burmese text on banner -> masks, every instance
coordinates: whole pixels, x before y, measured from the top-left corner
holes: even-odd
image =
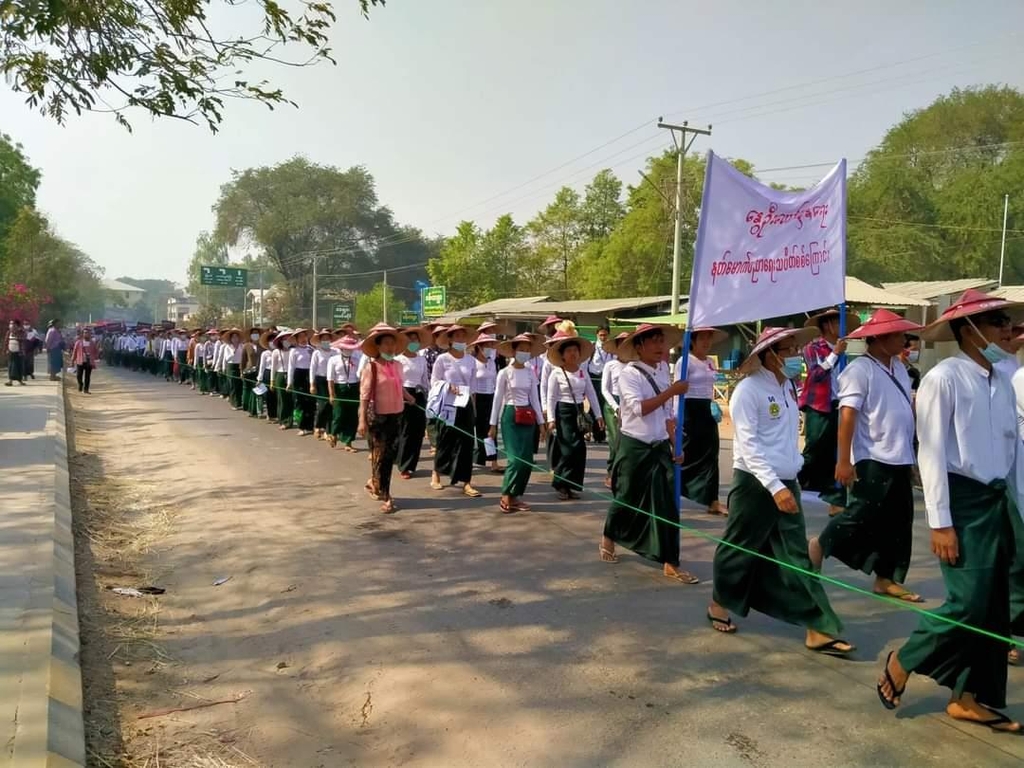
[[[845,287],[846,197],[846,161],[842,159],[818,185],[802,192],[776,191],[740,173],[730,164],[709,151],[688,308],[688,327],[726,325],[794,314],[844,302]]]

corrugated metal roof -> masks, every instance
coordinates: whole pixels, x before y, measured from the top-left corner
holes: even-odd
[[[104,289],[115,291],[140,292],[145,293],[145,290],[137,286],[131,285],[111,279],[105,279],[101,281]]]
[[[919,281],[882,283],[884,288],[905,296],[921,299],[935,299],[942,296],[959,294],[969,289],[988,290],[997,286],[998,281],[979,278],[966,278],[957,280],[939,281]]]
[[[614,298],[610,299],[553,301],[548,297],[535,297],[502,299],[451,313],[438,320],[450,322],[456,319],[481,316],[500,316],[527,319],[544,318],[552,314],[569,316],[593,314],[604,316],[611,316],[624,311],[646,309],[669,303],[671,296]],[[685,303],[686,297],[681,298]]]
[[[865,305],[881,307],[921,306],[926,307],[931,305],[930,301],[924,298],[910,296],[896,290],[889,290],[877,287],[851,276],[847,276],[845,284],[847,304]]]
[[[1017,285],[1005,286],[990,292],[994,296],[1017,302],[1024,302],[1024,285]]]

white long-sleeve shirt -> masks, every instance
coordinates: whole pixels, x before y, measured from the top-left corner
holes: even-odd
[[[619,388],[618,381],[619,373],[623,364],[618,359],[614,359],[605,364],[602,374],[601,383],[601,390],[605,401],[616,414],[619,410]]]
[[[397,360],[402,370],[402,384],[404,388],[411,389],[419,388],[424,394],[430,390],[430,378],[427,369],[427,359],[419,355],[410,356],[403,354],[398,356]]]
[[[471,384],[471,392],[474,394],[488,394],[493,395],[496,390],[496,379],[498,371],[494,360],[486,359],[482,362],[474,358],[474,363],[475,367],[473,380]]]
[[[289,352],[287,371],[287,385],[290,389],[293,385],[295,370],[300,369],[309,369],[311,363],[312,351],[310,347],[306,346],[299,347],[297,346],[292,348]]]
[[[551,370],[545,395],[545,408],[549,422],[555,421],[558,403],[581,405],[586,401],[590,403],[591,411],[596,418],[601,418],[599,403],[591,380],[588,374],[582,367],[575,372],[568,372],[561,368]]]
[[[803,459],[799,446],[799,410],[793,383],[787,379],[780,383],[774,373],[762,368],[738,384],[729,403],[734,432],[733,444],[734,468],[752,474],[773,495],[785,487],[783,481],[795,480],[803,464]]]
[[[586,366],[588,374],[593,377],[602,377],[605,367],[616,358],[615,354],[606,352],[603,350],[600,342],[595,344],[594,352],[588,361]]]
[[[272,350],[264,350],[260,356],[257,373],[257,380],[261,382],[265,373],[270,373],[272,361]]]
[[[536,375],[530,367],[518,368],[511,364],[497,374],[495,393],[489,420],[490,426],[495,426],[499,423],[503,409],[507,405],[512,405],[518,407],[532,407],[538,424],[543,423],[543,414],[540,402],[538,384]]]
[[[653,444],[670,438],[666,423],[674,417],[670,402],[666,402],[662,407],[652,411],[645,416],[641,414],[642,402],[653,398],[658,394],[642,371],[646,372],[655,382],[659,391],[664,392],[670,385],[666,367],[653,368],[641,362],[621,363],[618,379],[620,397],[621,433],[648,444]]]
[[[325,350],[321,348],[317,348],[312,353],[310,363],[310,377],[320,376],[327,377],[327,367],[330,359],[340,354],[338,350],[333,349]]]
[[[275,376],[279,373],[283,373],[287,374],[288,364],[289,350],[279,348],[275,348],[271,354],[271,376]]]
[[[961,352],[954,357],[943,360],[922,378],[916,401],[918,417],[917,430],[919,442],[918,459],[929,525],[933,530],[953,526],[953,512],[950,507],[948,474],[953,473],[987,484],[997,480],[1006,480],[1017,494],[1024,488],[1024,456],[1016,428],[1017,410],[1013,384],[998,367],[990,373]],[[1023,500],[1017,495],[1018,509]]]
[[[892,358],[887,369],[869,355],[864,355],[851,362],[839,376],[838,398],[841,408],[851,408],[857,412],[852,445],[852,462],[869,459],[892,466],[909,466],[915,463],[914,443],[915,423],[914,411],[911,402],[911,384],[906,368],[897,358]]]
[[[449,352],[445,352],[436,358],[431,375],[431,386],[440,381],[464,387],[470,387],[474,379],[476,360],[467,354],[457,359]]]
[[[540,357],[541,364],[540,371],[540,390],[545,406],[546,408],[546,402],[548,387],[548,381],[553,369],[552,365],[545,354]]]
[[[327,364],[327,379],[337,384],[358,384],[360,380],[360,375],[358,369],[358,363],[354,356],[347,356],[343,354],[338,354],[330,359]]]

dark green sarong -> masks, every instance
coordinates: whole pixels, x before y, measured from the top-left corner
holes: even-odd
[[[606,425],[606,431],[608,446],[608,454],[607,467],[609,474],[614,461],[620,434],[620,428],[617,412],[610,403],[605,402],[603,412]]]
[[[719,451],[720,445],[718,425],[711,412],[711,399],[684,399],[684,438],[682,448],[685,462],[682,466],[682,496],[704,506],[709,507],[719,499],[720,474],[719,469]]]
[[[582,490],[586,467],[587,449],[583,433],[579,429],[578,416],[582,411],[582,406],[571,403],[560,403],[556,405],[555,423],[557,428],[551,453],[553,458],[551,466],[553,474],[552,487],[558,491],[575,492]]]
[[[234,409],[242,409],[243,387],[240,364],[232,363],[228,363],[226,367],[226,376],[228,384],[228,392],[231,404]]]
[[[505,404],[501,417],[501,434],[505,451],[507,455],[507,462],[501,490],[501,494],[517,498],[524,494],[532,473],[534,456],[535,434],[538,429],[538,425],[519,425],[515,423],[515,406]]]
[[[1010,499],[1010,518],[1014,533],[1015,543],[1015,555],[1010,570],[1010,614],[1012,631],[1015,636],[1024,636],[1024,523],[1021,519],[1017,505]]]
[[[779,510],[772,495],[754,475],[735,468],[728,500],[729,513],[723,538],[714,555],[714,601],[743,618],[754,610],[785,622],[814,630],[832,636],[837,636],[842,629],[842,624],[832,608],[819,580],[750,553],[754,552],[808,571],[812,570],[807,548],[807,537],[798,484],[794,481],[783,481],[796,499],[800,512],[788,515]]]
[[[863,460],[856,463],[857,482],[849,489],[844,513],[833,517],[818,538],[825,558],[834,557],[853,569],[901,584],[905,581],[911,558],[914,508],[912,477],[912,466],[893,466],[870,460]]]
[[[620,434],[618,448],[612,470],[612,486],[615,499],[608,511],[604,529],[604,536],[641,556],[656,562],[678,567],[680,548],[679,511],[673,497],[673,464],[669,440],[648,444],[624,434]]]
[[[331,432],[343,445],[350,446],[355,439],[358,426],[360,404],[359,399],[359,384],[354,383],[348,384],[334,383],[335,399],[333,405]]]
[[[293,424],[294,404],[293,393],[287,389],[287,374],[284,372],[277,372],[274,376],[274,387],[277,399],[278,409],[278,419],[281,425],[286,428],[290,428]]]
[[[944,604],[921,618],[919,625],[898,653],[899,662],[905,670],[928,676],[944,687],[950,688],[957,697],[966,692],[974,694],[978,702],[997,709],[1006,707],[1007,665],[1007,645],[933,617],[940,616],[1006,637],[1011,633],[1009,572],[1014,553],[1014,536],[1010,516],[1012,509],[1005,482],[997,481],[988,485],[950,472],[948,479],[953,526],[959,539],[959,560],[953,565],[939,563],[948,594]]]
[[[822,502],[841,507],[845,503],[846,493],[844,488],[838,487],[835,478],[838,444],[838,407],[834,407],[827,415],[807,407],[802,410],[805,420],[805,443],[803,451],[804,464],[798,475],[800,487],[804,490],[818,493]]]

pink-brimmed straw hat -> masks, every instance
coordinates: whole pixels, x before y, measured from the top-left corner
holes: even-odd
[[[538,325],[539,330],[544,328],[550,325],[554,325],[562,321],[562,319],[555,315],[550,315],[552,316],[548,316],[546,320]]]
[[[497,347],[498,353],[504,357],[510,359],[514,358],[514,347],[519,344],[524,343],[529,344],[531,357],[538,357],[545,353],[546,348],[543,342],[537,338],[535,334],[523,333],[503,342]]]
[[[888,309],[879,309],[862,325],[847,335],[847,339],[863,339],[884,336],[897,333],[915,333],[922,330],[923,326],[906,319]]]
[[[354,335],[347,335],[335,341],[331,344],[332,348],[344,351],[354,351],[360,349],[360,341]]]
[[[727,331],[713,327],[705,326],[690,329],[691,339],[698,333],[712,333],[712,346],[719,344],[728,339],[729,335]]]
[[[546,357],[553,365],[560,367],[564,366],[563,350],[566,345],[573,342],[579,345],[581,365],[592,357],[594,350],[594,344],[588,340],[575,333],[570,333],[559,331],[544,343],[548,349]]]
[[[926,341],[953,341],[955,338],[949,325],[950,321],[990,312],[1003,311],[1010,315],[1013,321],[1019,321],[1024,311],[1024,305],[984,293],[975,289],[969,289],[936,320],[921,331],[920,338]]]
[[[619,343],[617,355],[620,361],[627,362],[639,359],[636,349],[632,344],[637,337],[649,334],[655,331],[661,331],[665,339],[666,351],[671,349],[679,344],[682,338],[682,331],[677,327],[670,325],[643,323]]]
[[[795,337],[797,344],[801,348],[818,336],[819,332],[817,327],[789,328],[768,327],[763,329],[748,356],[739,369],[740,373],[748,374],[760,370],[761,364],[758,354],[787,338]]]

